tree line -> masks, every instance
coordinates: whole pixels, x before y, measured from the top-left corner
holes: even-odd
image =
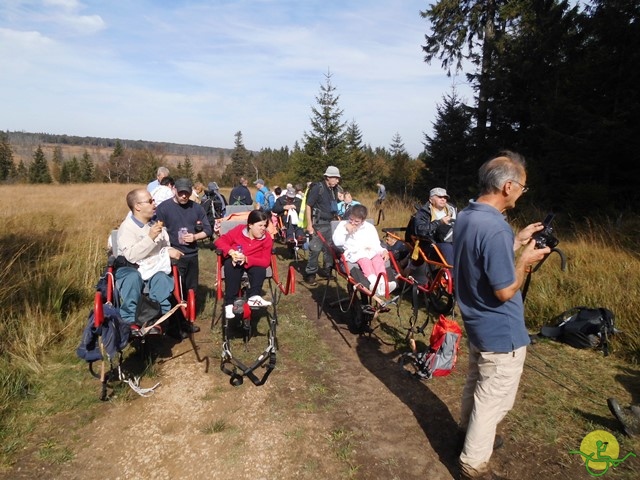
[[[465,103],[454,89],[444,93],[429,133],[424,133],[424,151],[414,158],[406,152],[400,133],[391,134],[389,147],[364,145],[362,132],[356,121],[346,122],[332,74],[327,72],[311,109],[310,126],[292,147],[264,148],[258,152],[247,151],[241,131],[236,132],[230,162],[220,161],[195,172],[188,155],[177,165],[169,165],[173,176],[187,176],[205,182],[214,181],[231,187],[240,176],[266,179],[270,185],[304,182],[319,179],[328,164],[340,168],[344,186],[353,191],[374,190],[378,181],[386,185],[388,192],[406,199],[425,198],[430,187],[445,187],[460,206],[476,194],[477,167],[501,149],[513,149],[523,154],[528,162],[530,192],[526,200],[540,208],[571,212],[575,216],[597,212],[611,213],[636,209],[640,199],[635,183],[639,176],[638,145],[640,134],[638,114],[639,90],[640,0],[596,0],[581,3],[553,0],[438,0],[419,14],[426,22],[427,31],[423,48],[424,62],[438,61],[447,73],[466,80],[474,90],[474,99]],[[107,163],[90,167],[90,159],[52,160],[54,181],[147,182],[154,177],[156,167],[165,164],[165,148],[123,146],[118,139]],[[32,173],[31,168],[45,168],[36,149],[31,166],[12,165],[9,145],[0,137],[0,181],[12,178],[43,181],[47,175]]]

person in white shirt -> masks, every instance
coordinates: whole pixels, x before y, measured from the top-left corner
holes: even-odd
[[[374,225],[366,221],[368,210],[363,204],[353,205],[349,212],[349,218],[338,223],[332,237],[334,245],[343,249],[345,258],[348,262],[357,263],[370,284],[369,289],[373,291],[379,275],[386,272],[385,263],[389,257],[389,252],[381,243],[376,229]],[[378,295],[384,295],[386,284],[381,280],[378,284],[377,289],[374,293]],[[388,281],[389,293],[397,287],[396,281]]]

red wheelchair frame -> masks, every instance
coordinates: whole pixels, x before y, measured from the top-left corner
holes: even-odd
[[[426,281],[421,281],[406,272],[392,255],[390,256],[391,262],[396,273],[396,278],[403,283],[402,296],[410,287],[412,294],[412,313],[408,330],[407,338],[412,339],[415,333],[423,333],[431,318],[431,313],[435,312],[434,320],[439,314],[448,315],[453,311],[455,303],[452,265],[448,264],[435,243],[431,239],[413,237],[414,243],[408,243],[397,234],[406,231],[405,227],[398,228],[382,228],[384,233],[405,244],[408,248],[411,255],[425,266]],[[418,313],[420,306],[419,299],[422,295],[427,312],[427,317],[421,326],[417,324]],[[435,260],[426,253],[420,246],[420,242],[427,245],[435,254]]]
[[[251,365],[247,365],[232,355],[230,338],[231,322],[224,315],[224,308],[220,308],[220,312],[218,316],[218,305],[224,297],[224,272],[223,265],[224,261],[221,250],[216,250],[217,256],[216,275],[217,281],[211,325],[212,330],[218,319],[222,318],[222,340],[221,371],[230,376],[230,383],[234,386],[242,385],[244,376],[248,378],[257,386],[263,385],[276,365],[276,355],[278,348],[276,332],[277,322],[277,306],[282,295],[295,294],[295,269],[289,265],[285,286],[279,279],[276,255],[272,252],[271,259],[266,278],[272,298],[272,314],[267,312],[269,327],[267,346],[263,352]],[[249,308],[248,317],[243,319],[244,343],[248,342],[251,336],[250,324],[251,320],[251,312]],[[247,283],[242,281],[237,297],[244,298]],[[255,371],[264,364],[266,369],[261,378],[256,375]]]
[[[152,327],[159,325],[173,315],[180,308],[184,317],[189,323],[194,323],[196,316],[196,296],[193,290],[188,290],[186,302],[183,298],[179,272],[177,265],[173,264],[172,271],[174,286],[172,294],[177,303],[171,310],[158,319],[151,325],[142,326],[132,325],[129,343],[136,341],[143,347],[147,337],[157,331]],[[129,384],[136,392],[143,396],[154,389],[139,389],[137,379],[134,380],[126,377],[121,370],[122,352],[118,352],[117,364],[115,358],[109,358],[102,343],[102,337],[98,335],[99,348],[102,354],[102,360],[99,374],[93,370],[93,362],[89,362],[89,370],[93,376],[100,379],[101,385],[101,391],[100,400],[108,400],[107,389],[109,381],[122,381]],[[117,305],[118,303],[114,297],[115,287],[115,275],[114,258],[110,257],[105,274],[107,278],[106,289],[106,304]],[[93,327],[99,332],[104,320],[104,313],[103,292],[97,291],[94,297],[93,310],[94,314]],[[193,334],[189,331],[189,338],[198,362],[208,360],[200,358]]]
[[[365,286],[364,282],[368,283],[358,267],[352,269],[343,254],[336,249],[333,244],[328,242],[320,232],[316,230],[316,234],[331,253],[333,261],[333,268],[338,276],[329,275],[321,301],[318,306],[318,319],[322,317],[331,279],[335,280],[337,299],[329,305],[333,306],[338,305],[342,314],[351,312],[350,323],[351,329],[360,334],[373,332],[378,327],[370,327],[374,320],[378,318],[379,314],[390,310],[389,306],[397,301],[398,297],[391,299],[388,287],[388,273],[382,273],[378,275],[372,290]],[[385,288],[384,298],[389,300],[383,303],[375,293],[380,282],[384,282]],[[343,297],[337,277],[343,278],[346,282],[347,297]],[[338,328],[333,319],[334,327]],[[347,306],[343,308],[345,301]]]

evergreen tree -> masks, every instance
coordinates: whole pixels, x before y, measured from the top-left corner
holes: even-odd
[[[455,91],[444,96],[442,103],[437,106],[437,113],[436,120],[433,124],[433,136],[424,134],[425,154],[420,157],[425,165],[420,185],[422,191],[436,187],[446,188],[453,199],[468,198],[471,193],[468,188],[475,182],[477,168],[472,147],[472,121],[470,109],[462,103]]]
[[[86,183],[90,183],[94,181],[95,173],[95,168],[93,162],[89,153],[85,150],[81,159],[80,164],[80,181]]]
[[[18,164],[16,169],[16,173],[14,177],[18,183],[25,183],[28,181],[29,177],[29,172],[26,166],[23,161],[24,160],[20,160]]]
[[[345,179],[345,186],[351,190],[356,192],[364,190],[369,190],[374,188],[378,180],[378,175],[373,175],[367,169],[367,157],[362,142],[362,134],[357,123],[353,120],[347,127],[345,135],[345,148],[346,160],[341,170],[341,174]]]
[[[477,135],[480,141],[484,140],[484,134],[487,122],[488,102],[492,94],[489,75],[499,45],[501,33],[508,27],[512,5],[519,2],[511,0],[439,0],[425,11],[420,12],[421,16],[430,22],[431,34],[425,35],[426,43],[423,47],[425,61],[429,63],[436,57],[442,60],[442,65],[451,75],[451,70],[460,71],[465,60],[476,66],[476,71],[468,74],[468,78],[473,81],[478,93],[476,117]]]
[[[61,168],[64,160],[63,156],[62,147],[56,144],[53,151],[52,162],[52,167],[51,171],[53,180],[60,181]]]
[[[188,178],[192,180],[193,180],[194,176],[194,170],[192,162],[189,156],[187,155],[186,154],[184,161],[183,169],[182,173],[182,177]]]
[[[223,175],[223,182],[229,185],[235,185],[240,177],[244,177],[248,179],[253,178],[253,168],[251,164],[251,157],[249,151],[244,147],[242,132],[238,131],[235,135],[234,148],[231,155],[231,163],[228,164]]]
[[[4,132],[0,130],[0,181],[6,181],[10,176],[13,166],[13,154],[12,149],[9,143],[8,135]]]
[[[399,133],[395,133],[390,146],[390,160],[391,170],[387,181],[389,190],[401,194],[404,200],[414,195],[414,187],[418,177],[419,167],[416,162],[412,160],[410,156],[406,151],[403,141]]]
[[[51,183],[52,181],[47,161],[40,145],[38,147],[33,157],[33,161],[30,166],[28,175],[29,177],[29,182],[34,184],[41,183]]]
[[[296,161],[293,166],[298,177],[310,179],[321,178],[327,166],[334,165],[341,169],[346,168],[345,143],[345,123],[341,121],[343,112],[338,106],[339,97],[336,93],[336,89],[331,82],[331,72],[325,74],[325,83],[321,85],[320,92],[316,97],[317,107],[312,107],[311,132],[304,132],[304,140],[303,155],[296,156]]]
[[[106,169],[106,180],[111,183],[119,183],[125,179],[126,168],[125,153],[124,148],[119,140],[117,140],[113,151],[110,156]]]

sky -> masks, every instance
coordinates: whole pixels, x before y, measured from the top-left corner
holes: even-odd
[[[388,148],[396,134],[400,134],[407,152],[414,157],[423,151],[424,133],[431,134],[437,106],[454,87],[463,101],[472,102],[472,93],[462,76],[448,77],[438,61],[426,64],[421,48],[429,24],[418,13],[428,7],[428,0],[67,0],[1,0],[0,13],[0,130],[103,137],[233,148],[236,132],[241,131],[246,149],[291,147],[311,129],[310,119],[321,87],[330,73],[344,123],[357,122],[366,145]]]

